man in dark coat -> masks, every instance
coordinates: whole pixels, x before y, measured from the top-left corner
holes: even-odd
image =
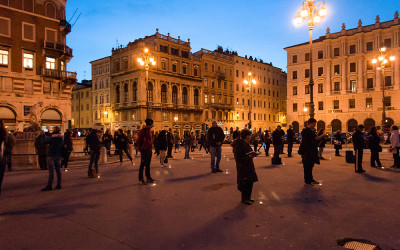
[[[174,136],[172,132],[172,129],[170,128],[167,133],[167,156],[165,157],[169,158],[173,158],[172,153],[172,151],[174,143]]]
[[[295,135],[293,131],[293,126],[291,125],[289,125],[289,129],[287,131],[287,135],[288,151],[288,157],[293,157],[292,154],[292,152],[294,140]]]
[[[212,126],[208,131],[208,142],[210,147],[211,159],[211,172],[214,173],[219,172],[223,172],[219,167],[221,156],[222,149],[221,148],[223,140],[224,142],[225,137],[222,128],[217,126],[217,122],[216,121],[212,121]],[[215,156],[217,159],[216,164],[215,161]]]
[[[318,164],[320,163],[318,154],[318,150],[317,141],[324,137],[325,133],[320,136],[316,136],[315,125],[316,127],[316,119],[310,118],[307,122],[307,126],[301,131],[302,141],[300,147],[299,152],[302,156],[302,160],[304,171],[304,179],[306,184],[318,184],[320,183],[314,180],[312,171],[313,171],[314,164]]]
[[[359,126],[358,124],[356,131],[354,132],[352,137],[353,145],[355,153],[355,172],[358,173],[362,173],[366,172],[362,167],[363,154],[363,150],[365,145],[365,140],[363,136],[362,131],[364,130],[364,126],[360,124]]]
[[[241,190],[242,198],[242,203],[250,205],[255,201],[251,199],[252,190],[254,182],[258,181],[254,166],[253,159],[257,154],[251,149],[250,142],[252,133],[248,130],[243,130],[240,135],[240,138],[238,138],[232,142],[233,150],[236,163],[237,173],[237,187],[240,192]]]
[[[279,156],[284,137],[282,134],[281,126],[279,125],[278,125],[276,130],[272,133],[272,137],[274,148],[274,158],[277,159],[279,158]]]
[[[123,160],[122,159],[124,151],[126,155],[134,166],[133,160],[127,149],[127,148],[129,141],[128,137],[125,135],[122,129],[118,129],[117,134],[115,137],[115,145],[118,151],[121,165]]]
[[[98,176],[99,172],[98,167],[98,163],[100,156],[101,143],[99,139],[98,132],[96,129],[93,129],[89,135],[86,138],[87,143],[90,149],[90,161],[88,171],[88,177],[92,177],[93,178]],[[92,167],[94,163],[96,173],[94,174],[92,171]]]
[[[233,133],[233,140],[237,139],[238,137],[239,139],[240,133],[239,127],[236,127],[236,129]]]
[[[60,131],[60,127],[54,127],[51,136],[46,136],[44,133],[41,137],[41,142],[44,143],[49,144],[47,155],[47,163],[49,174],[48,182],[45,188],[42,189],[42,191],[48,191],[52,190],[52,185],[54,177],[54,170],[56,171],[57,177],[57,182],[56,189],[61,189],[61,179],[62,179],[60,167],[61,167],[61,163],[64,151],[64,138]]]
[[[107,129],[105,134],[104,134],[102,138],[103,144],[105,147],[107,151],[107,155],[110,156],[111,156],[110,150],[111,148],[111,143],[113,139],[113,137],[110,130],[108,129]]]
[[[146,182],[144,182],[143,175],[143,171],[145,168],[145,173],[147,180],[148,183],[153,183],[154,181],[151,176],[150,171],[150,167],[152,155],[152,144],[153,146],[151,130],[154,126],[154,121],[151,119],[147,119],[145,120],[146,126],[139,131],[138,138],[136,142],[136,144],[139,149],[141,153],[141,163],[139,169],[139,180],[140,184],[145,185],[146,185]]]

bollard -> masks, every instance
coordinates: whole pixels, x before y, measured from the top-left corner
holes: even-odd
[[[101,146],[100,155],[99,163],[107,163],[107,151],[105,147],[103,146],[102,148]]]

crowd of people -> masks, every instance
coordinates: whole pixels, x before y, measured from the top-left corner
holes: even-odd
[[[94,129],[87,131],[67,131],[62,135],[59,127],[54,127],[51,132],[42,131],[35,141],[35,146],[40,168],[49,170],[47,185],[41,191],[53,190],[54,171],[57,177],[56,189],[61,189],[62,179],[62,167],[67,172],[69,159],[74,147],[72,137],[85,137],[85,150],[90,156],[88,168],[88,177],[99,177],[99,168],[98,164],[102,147],[104,147],[107,154],[111,156],[112,142],[115,146],[114,155],[118,156],[122,165],[124,154],[134,166],[133,158],[140,152],[141,161],[140,162],[138,179],[140,184],[144,185],[155,182],[151,175],[150,167],[153,153],[159,156],[160,167],[165,167],[175,148],[174,153],[180,152],[180,146],[183,145],[185,149],[184,159],[190,159],[190,155],[197,147],[200,152],[203,148],[206,154],[211,154],[210,168],[212,173],[223,172],[220,168],[222,145],[226,139],[224,132],[215,120],[207,132],[198,134],[193,131],[186,131],[182,138],[171,130],[152,131],[154,121],[146,118],[144,127],[139,131],[124,133],[123,129],[119,129],[112,135],[110,130],[104,132]],[[231,131],[232,146],[237,170],[237,187],[242,195],[242,202],[251,206],[253,201],[251,197],[253,183],[258,180],[254,165],[253,159],[261,153],[262,148],[266,156],[268,157],[271,143],[274,148],[272,164],[282,164],[280,156],[283,152],[285,141],[287,145],[287,157],[293,157],[293,145],[297,140],[292,126],[289,126],[286,135],[281,126],[277,126],[274,131],[254,132],[247,129]],[[307,185],[320,184],[313,178],[313,168],[315,164],[320,164],[320,160],[324,160],[323,154],[325,146],[331,139],[323,129],[316,131],[316,119],[309,119],[306,126],[301,133],[301,141],[298,152],[302,159],[304,174],[304,180]],[[352,140],[355,157],[354,161],[356,174],[365,172],[362,166],[363,153],[367,147],[371,152],[371,167],[381,168],[382,164],[378,155],[382,151],[380,135],[376,127],[371,128],[366,137],[363,132],[364,126],[360,124],[352,135]],[[11,156],[13,148],[16,144],[15,136],[7,131],[2,121],[0,121],[0,194],[6,165],[11,172],[12,168]],[[393,168],[400,168],[400,159],[399,155],[400,143],[399,131],[397,126],[391,126],[390,149],[393,154],[394,162]],[[335,156],[340,156],[343,140],[339,130],[333,137]]]

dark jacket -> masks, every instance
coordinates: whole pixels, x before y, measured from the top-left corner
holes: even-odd
[[[307,127],[302,130],[301,134],[302,140],[300,147],[302,152],[302,162],[305,164],[312,164],[316,163],[318,164],[320,163],[319,159],[318,152],[316,137],[315,131]]]
[[[184,145],[189,146],[193,145],[192,144],[192,140],[193,142],[192,136],[189,134],[185,134],[184,137]]]
[[[242,184],[244,182],[254,182],[258,181],[258,178],[256,174],[253,159],[251,158],[247,155],[246,154],[253,151],[250,145],[245,142],[240,138],[238,138],[238,139],[232,142],[234,156],[235,158],[237,173],[237,181],[238,185]]]
[[[338,135],[337,132],[334,136],[334,141],[337,141],[341,143],[339,144],[338,144],[334,142],[334,148],[337,149],[342,149],[342,145],[343,141],[340,132]]]
[[[113,138],[115,138],[115,142],[114,142],[117,149],[126,149],[127,147],[127,143],[128,145],[129,141],[128,137],[124,134],[118,134]]]
[[[167,150],[168,144],[169,144],[167,140],[168,134],[167,136],[165,132],[159,132],[161,133],[157,136],[156,141],[157,139],[157,149],[160,150]]]
[[[174,136],[171,132],[167,132],[166,134],[166,138],[168,145],[172,146],[174,142]],[[164,149],[159,149],[162,150]]]
[[[43,136],[38,136],[35,140],[34,147],[35,145],[36,153],[40,156],[46,156],[47,154],[47,146],[44,142],[43,144],[41,138]]]
[[[233,140],[237,139],[240,135],[240,131],[235,130],[233,133]]]
[[[273,145],[278,145],[282,144],[283,140],[282,141],[282,136],[284,136],[284,132],[283,130],[279,131],[276,129],[272,134]]]
[[[353,142],[353,146],[354,150],[363,150],[365,145],[365,141],[363,137],[363,135],[361,131],[357,129],[353,134],[352,138]]]
[[[96,133],[90,133],[86,138],[87,145],[89,146],[90,150],[92,150],[98,152],[100,151],[101,147],[101,143],[99,139],[99,138]]]
[[[293,129],[288,129],[287,132],[287,139],[288,143],[292,143],[294,142],[295,132],[294,134]]]
[[[326,138],[324,137],[323,137],[317,142],[318,144],[318,146],[322,148],[325,147],[326,142]],[[319,132],[318,135],[319,136],[320,136],[323,134]]]
[[[369,134],[368,137],[368,145],[371,151],[378,151],[382,150],[381,146],[379,145],[380,143],[380,139],[376,132],[375,133]]]
[[[110,145],[113,139],[113,136],[110,134],[105,133],[102,138],[103,143],[107,145]]]
[[[208,145],[212,146],[217,147],[217,144],[215,143],[219,142],[221,143],[220,147],[225,138],[224,132],[223,132],[222,128],[218,127],[211,127],[208,131]]]
[[[53,134],[50,136],[42,135],[41,138],[41,142],[47,144],[49,144],[48,153],[47,151],[47,156],[54,157],[59,156],[63,156],[64,152],[64,139],[62,134]]]
[[[66,151],[71,152],[73,151],[73,143],[71,137],[72,136],[64,136],[64,146],[66,150]]]

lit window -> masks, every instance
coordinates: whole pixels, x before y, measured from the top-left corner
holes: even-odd
[[[0,50],[0,65],[8,65],[8,58],[9,52],[5,50]]]
[[[33,69],[33,54],[24,53],[24,68]]]
[[[55,58],[46,57],[46,69],[55,69]]]

